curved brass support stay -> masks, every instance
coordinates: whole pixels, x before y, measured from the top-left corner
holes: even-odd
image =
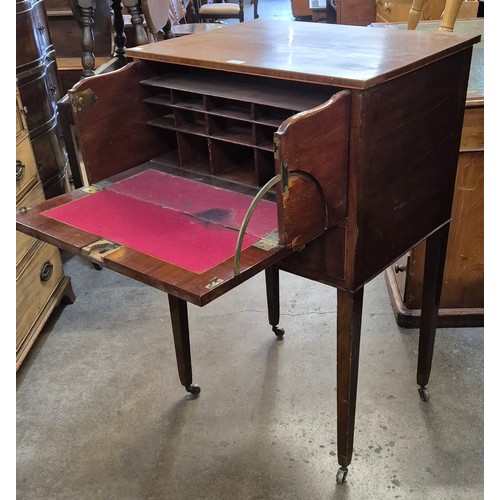
[[[250,219],[256,207],[265,194],[273,187],[282,180],[282,174],[280,173],[275,176],[271,179],[261,188],[252,201],[248,208],[241,225],[238,235],[234,260],[234,274],[236,275],[240,274],[240,263],[242,242]]]

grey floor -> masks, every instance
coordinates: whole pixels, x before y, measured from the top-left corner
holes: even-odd
[[[70,275],[77,298],[74,304],[57,309],[17,374],[17,499],[170,499],[174,500],[223,499],[382,499],[389,498],[436,499],[479,499],[483,497],[483,328],[441,329],[437,334],[429,403],[419,401],[415,379],[418,332],[397,328],[382,274],[366,286],[362,335],[354,457],[345,485],[335,485],[336,462],[335,289],[282,272],[282,326],[286,329],[285,340],[277,342],[267,323],[263,274],[257,276],[204,308],[189,306],[194,378],[203,390],[196,400],[178,382],[166,294],[104,269],[99,271],[76,256],[65,260],[66,275]]]
[[[277,342],[268,325],[262,273],[204,308],[189,306],[194,378],[203,390],[196,400],[186,393],[178,380],[166,295],[108,270],[99,271],[81,259],[65,255],[65,273],[70,276],[77,298],[74,304],[59,308],[52,316],[17,375],[16,468],[17,498],[25,500],[73,499],[264,500],[391,499],[474,500],[483,498],[483,328],[441,329],[437,333],[429,402],[420,402],[415,379],[418,332],[397,327],[382,274],[366,286],[362,334],[354,456],[346,484],[337,485],[335,377],[336,339],[336,289],[283,273],[281,280],[282,326],[286,329],[285,340]],[[260,16],[292,16],[285,8],[272,10],[273,5],[283,5],[283,0],[260,0]]]

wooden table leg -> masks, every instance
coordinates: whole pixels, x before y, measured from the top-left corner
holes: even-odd
[[[139,0],[122,0],[123,5],[125,6],[128,12],[131,17],[131,22],[134,28],[135,32],[136,41],[136,45],[143,45],[149,43],[149,39],[146,31],[144,27],[144,16],[143,18],[140,2]]]
[[[420,334],[419,341],[417,376],[417,382],[420,387],[419,392],[421,399],[426,402],[429,398],[429,393],[426,387],[430,376],[433,354],[435,336],[438,317],[440,299],[445,262],[449,228],[449,224],[447,224],[427,238],[426,243],[424,271]]]
[[[113,20],[114,36],[115,47],[114,50],[114,56],[124,58],[126,50],[126,35],[124,29],[124,22],[121,3],[121,0],[112,0],[111,7],[112,5],[113,14],[114,22]]]
[[[176,355],[179,377],[182,385],[185,386],[186,390],[191,393],[196,395],[200,393],[200,388],[192,383],[192,372],[188,321],[187,302],[169,294],[168,295],[168,296]]]
[[[358,376],[359,354],[362,308],[364,287],[354,293],[337,289],[337,439],[338,459],[340,468],[337,474],[337,483],[343,483],[347,475],[347,468],[352,461],[357,384]]]
[[[279,269],[273,266],[265,270],[266,288],[268,311],[268,319],[274,333],[275,333],[280,341],[285,333],[284,329],[278,327],[280,316],[279,278]]]
[[[96,5],[95,0],[77,0],[77,6],[79,10],[79,21],[82,28],[82,54],[81,59],[83,70],[82,77],[94,76],[95,61],[94,48],[94,17]]]

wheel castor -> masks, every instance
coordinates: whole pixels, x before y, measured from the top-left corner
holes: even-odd
[[[345,467],[340,467],[337,473],[336,478],[336,482],[339,484],[343,484],[345,481],[348,473],[348,469]]]
[[[198,395],[201,391],[201,389],[199,386],[191,384],[192,385],[190,385],[186,387],[186,391],[194,395]]]
[[[278,338],[278,340],[282,340],[283,336],[284,336],[285,330],[276,326],[274,326],[273,325],[272,330]]]
[[[97,262],[92,262],[93,267],[100,272],[103,268],[102,264],[96,263]]]
[[[420,397],[421,400],[425,402],[426,402],[430,399],[430,395],[429,391],[426,386],[421,386],[418,390]]]

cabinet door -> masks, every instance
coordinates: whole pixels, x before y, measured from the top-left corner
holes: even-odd
[[[277,162],[277,168],[286,178],[285,187],[277,192],[280,242],[284,245],[293,249],[301,248],[327,230],[345,219],[347,211],[347,183],[351,93],[346,90],[336,94],[324,104],[313,109],[294,115],[283,123],[275,135],[275,147]]]

